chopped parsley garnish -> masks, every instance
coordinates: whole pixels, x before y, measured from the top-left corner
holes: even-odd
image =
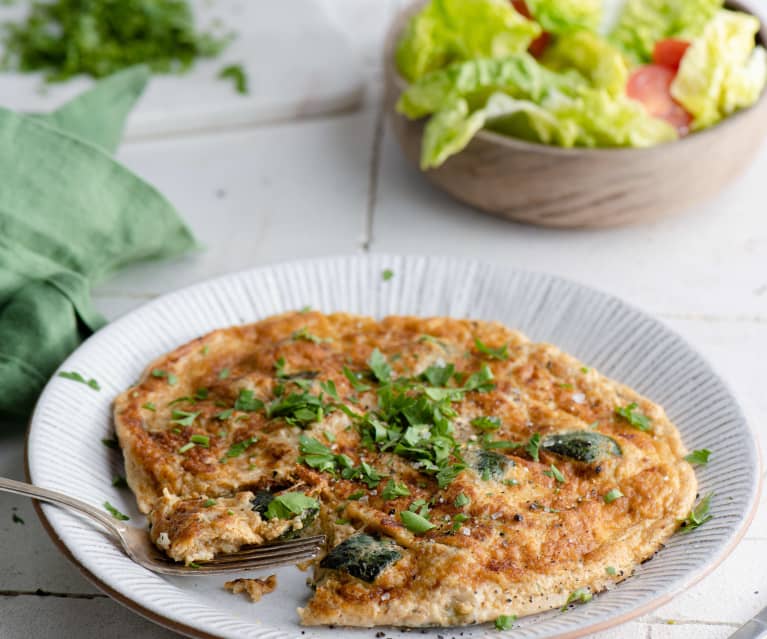
[[[194,397],[194,399],[200,401],[208,398],[209,393],[209,391],[207,388],[201,387],[196,390]]]
[[[232,64],[222,68],[218,74],[218,78],[231,80],[233,82],[236,92],[242,95],[246,95],[249,93],[248,84],[248,78],[244,67],[240,64]]]
[[[265,517],[268,519],[278,518],[287,520],[301,515],[307,510],[319,510],[319,502],[315,499],[307,496],[301,492],[293,492],[276,496],[271,500],[265,513]]]
[[[690,463],[694,465],[705,465],[708,463],[711,453],[710,449],[698,449],[700,450],[695,450],[683,458]]]
[[[506,440],[492,440],[487,432],[481,437],[480,442],[481,446],[486,450],[501,449],[514,449],[524,447],[524,443],[515,442]]]
[[[276,399],[266,407],[267,418],[281,418],[287,423],[294,426],[305,427],[313,423],[322,421],[327,409],[332,408],[321,401],[319,397],[304,390],[300,393],[293,393]]]
[[[154,411],[152,412],[156,411],[156,405],[151,402],[147,402],[141,407],[147,410]]]
[[[335,473],[339,464],[339,458],[346,456],[336,455],[326,446],[314,438],[302,434],[299,439],[299,450],[302,454],[298,461],[321,472],[328,472]],[[350,460],[348,466],[352,465]]]
[[[444,350],[447,351],[447,346],[445,342],[431,335],[424,334],[419,337],[417,341],[420,343],[426,342],[435,344],[439,346]]]
[[[604,495],[603,499],[606,504],[609,504],[624,496],[622,492],[618,488],[614,488]]]
[[[611,576],[615,576],[617,573],[616,569],[612,566],[606,566],[605,569],[606,573]]]
[[[192,425],[197,417],[201,414],[200,411],[191,412],[180,410],[173,410],[171,423],[175,423],[185,427],[188,427]]]
[[[210,498],[208,500],[207,498],[203,504],[203,507],[208,508],[209,508],[217,504],[217,503],[216,499]]]
[[[424,517],[408,510],[400,512],[400,518],[405,527],[410,531],[417,535],[422,534],[436,527]]]
[[[471,503],[470,499],[463,493],[460,493],[454,501],[454,505],[458,508],[461,508]]]
[[[499,615],[495,621],[495,628],[499,630],[508,630],[512,629],[514,623],[517,619],[517,615]]]
[[[371,390],[371,386],[366,384],[361,381],[362,377],[362,373],[355,373],[345,366],[343,368],[343,373],[350,383],[353,389],[358,392],[363,392]]]
[[[499,417],[493,416],[481,416],[471,420],[471,425],[483,431],[488,431],[497,430],[501,425],[501,421]]]
[[[195,443],[190,441],[179,448],[178,451],[179,454],[183,454],[187,452],[196,446],[196,444]]]
[[[391,280],[394,276],[394,274],[393,270],[387,268],[382,271],[382,277],[383,281],[387,281]]]
[[[544,475],[548,476],[554,479],[559,483],[565,483],[566,479],[560,470],[553,464],[550,466],[550,470],[544,471]]]
[[[698,504],[694,506],[689,515],[681,523],[680,531],[683,533],[688,533],[696,529],[714,517],[709,513],[711,500],[715,493],[710,492],[700,500]]]
[[[528,453],[535,462],[539,462],[539,457],[541,441],[541,437],[539,433],[534,433],[531,437],[525,447],[526,452]]]
[[[324,393],[328,395],[332,399],[336,401],[342,401],[337,391],[335,384],[332,380],[328,380],[324,382],[320,382],[320,387]]]
[[[461,528],[463,523],[464,523],[470,519],[469,515],[462,513],[458,513],[452,517],[453,522],[452,529],[453,532],[457,532]]]
[[[578,588],[570,594],[566,602],[560,610],[563,612],[567,610],[570,605],[576,603],[583,604],[587,603],[593,599],[593,596],[587,588]]]
[[[160,369],[154,369],[152,372],[152,376],[158,378],[164,378],[167,380],[168,384],[172,386],[178,384],[178,379],[176,375],[165,371]]]
[[[210,443],[210,437],[206,435],[194,434],[190,437],[190,441],[194,443],[203,447],[209,447]]]
[[[106,438],[101,440],[102,444],[108,448],[116,450],[120,449],[119,442],[114,438]]]
[[[116,508],[107,501],[105,501],[103,505],[106,510],[116,519],[122,521],[126,521],[130,520],[130,517],[122,513]]]
[[[292,333],[291,338],[294,341],[299,341],[301,340],[311,342],[317,344],[332,341],[330,338],[321,338],[309,332],[306,327],[302,327],[302,328]]]
[[[372,353],[368,361],[368,365],[375,378],[380,382],[385,384],[391,381],[392,370],[384,355],[376,348]]]
[[[227,379],[230,375],[230,369],[226,367],[221,369],[218,375],[218,380],[223,380]]]
[[[264,408],[264,402],[261,400],[255,397],[253,390],[247,389],[241,389],[235,402],[234,409],[239,411],[252,412]]]
[[[257,438],[254,437],[250,437],[235,444],[232,444],[225,454],[221,461],[224,462],[228,459],[240,456],[252,445],[257,442]]]
[[[360,465],[356,467],[351,467],[351,461],[344,455],[340,455],[336,457],[349,464],[341,470],[341,475],[344,479],[355,480],[359,480],[367,484],[368,488],[373,488],[377,486],[383,478],[376,470],[365,461],[361,461]]]
[[[331,432],[325,431],[324,430],[323,435],[328,442],[332,444],[336,442],[336,436]]]
[[[502,347],[494,348],[489,347],[476,337],[474,341],[476,350],[490,359],[494,359],[502,361],[506,361],[509,357],[508,350],[508,344],[504,344]]]
[[[223,411],[221,411],[215,415],[215,419],[222,421],[229,419],[232,415],[234,411],[234,409],[227,409]]]
[[[410,491],[405,484],[399,483],[391,479],[389,479],[381,494],[382,498],[387,501],[395,499],[402,496],[410,496]]]
[[[118,474],[114,476],[112,482],[112,486],[120,488],[128,487],[127,481],[124,476]]]
[[[641,431],[650,431],[652,427],[650,418],[643,414],[636,402],[633,402],[624,407],[618,407],[614,410],[617,415],[625,420],[633,427]]]
[[[96,391],[100,391],[100,386],[98,382],[94,379],[90,379],[86,380],[81,374],[75,371],[69,372],[60,372],[58,375],[59,377],[78,382],[86,385],[92,389]]]
[[[364,496],[366,495],[366,491],[361,490],[353,492],[349,495],[347,499],[354,501],[356,501],[360,499]]]

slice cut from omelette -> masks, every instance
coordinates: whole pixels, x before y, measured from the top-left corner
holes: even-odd
[[[524,615],[562,606],[578,588],[596,592],[626,577],[664,544],[693,506],[697,485],[678,432],[660,407],[548,344],[537,344],[499,323],[445,318],[390,317],[380,321],[352,315],[295,312],[215,332],[187,344],[152,363],[138,383],[115,400],[116,429],[125,456],[128,481],[151,524],[151,539],[174,559],[191,563],[256,544],[310,531],[326,533],[329,545],[315,564],[313,597],[299,613],[304,624],[429,626],[473,624],[511,614]]]

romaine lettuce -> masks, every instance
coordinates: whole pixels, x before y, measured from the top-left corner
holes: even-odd
[[[647,62],[651,60],[654,47],[658,41],[673,37],[684,39],[693,39],[701,34],[706,25],[723,5],[723,0],[628,0],[622,11],[617,24],[610,35],[610,41],[637,62]]]
[[[595,31],[599,28],[602,16],[602,0],[525,0],[531,14],[541,25],[545,31],[555,34],[569,33],[576,30],[584,29]]]
[[[739,109],[750,106],[759,98],[767,82],[767,54],[763,47],[755,47],[755,36],[760,27],[759,19],[744,13],[721,10],[711,20],[700,37],[695,39],[683,58],[677,75],[671,87],[672,95],[694,117],[693,129],[697,130],[711,126]]]
[[[399,70],[408,81],[417,80],[429,72],[439,69],[454,62],[484,57],[501,57],[511,54],[526,51],[532,41],[541,34],[541,28],[536,22],[526,19],[515,11],[508,0],[431,0],[425,8],[412,18],[398,44],[396,51],[396,61]]]

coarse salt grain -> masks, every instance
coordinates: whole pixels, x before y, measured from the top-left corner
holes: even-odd
[[[576,393],[572,395],[572,400],[577,404],[584,404],[586,399],[584,393]]]

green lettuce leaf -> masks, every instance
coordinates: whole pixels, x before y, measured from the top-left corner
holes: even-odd
[[[712,125],[738,110],[753,105],[761,94],[767,82],[767,54],[762,46],[755,46],[755,36],[760,27],[759,19],[744,13],[721,10],[711,20],[700,37],[695,39],[683,58],[679,71],[671,87],[672,95],[694,117],[693,129],[698,130]]]
[[[463,150],[469,143],[474,136],[484,125],[486,121],[486,113],[483,108],[472,113],[466,100],[462,98],[456,98],[450,102],[432,117],[428,122],[424,130],[422,143],[421,166],[423,170],[440,166],[449,157]]]
[[[654,47],[658,41],[673,37],[690,40],[701,35],[706,25],[722,7],[724,0],[628,0],[610,37],[611,42],[637,62],[647,62],[651,60]]]
[[[595,31],[599,28],[602,17],[602,0],[525,0],[531,14],[541,25],[545,31],[556,34],[569,33],[576,30],[584,29]]]
[[[554,70],[575,69],[588,79],[595,88],[603,88],[613,95],[624,93],[629,73],[628,65],[621,52],[604,38],[590,31],[580,30],[558,37],[553,45],[548,48],[543,58],[543,63]]]
[[[431,0],[424,9],[411,19],[398,43],[395,55],[398,69],[407,80],[414,81],[428,73],[455,62],[484,57],[502,57],[527,50],[530,44],[541,32],[540,25],[518,14],[507,0]]]
[[[413,120],[439,111],[448,103],[453,109],[455,98],[466,98],[469,104],[475,108],[484,105],[488,97],[497,91],[502,91],[514,97],[540,101],[552,90],[573,94],[576,88],[587,85],[587,81],[576,72],[557,73],[546,68],[526,52],[501,59],[480,59],[454,64],[446,68],[426,75],[408,87],[401,96],[397,104],[397,110]]]

